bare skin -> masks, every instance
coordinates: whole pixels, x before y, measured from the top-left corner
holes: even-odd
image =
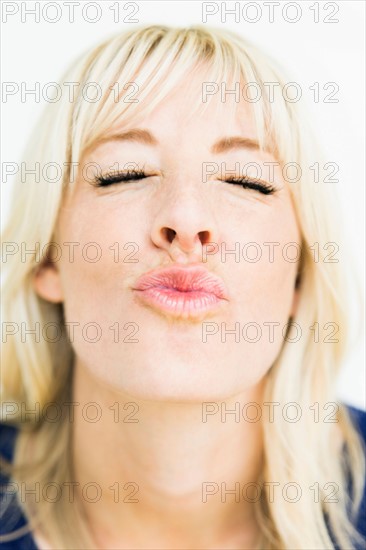
[[[279,242],[281,247],[290,242],[300,242],[299,230],[288,187],[279,170],[275,169],[275,193],[266,195],[252,189],[244,189],[221,181],[217,174],[202,182],[202,167],[205,162],[226,163],[228,169],[251,162],[263,163],[277,159],[248,145],[217,153],[211,151],[212,145],[225,136],[241,136],[253,141],[256,137],[255,126],[246,105],[235,120],[215,117],[215,111],[189,119],[189,105],[184,102],[185,93],[183,88],[152,112],[137,129],[148,130],[156,139],[156,145],[134,140],[112,140],[97,144],[89,150],[82,162],[96,162],[105,169],[117,162],[134,162],[152,176],[140,181],[116,184],[108,189],[98,189],[80,176],[74,194],[67,197],[60,214],[57,230],[57,242],[98,242],[104,253],[97,263],[87,262],[79,253],[72,264],[62,258],[56,265],[39,270],[34,282],[37,292],[47,300],[64,303],[66,319],[84,325],[92,321],[99,323],[103,330],[102,338],[94,343],[87,342],[77,330],[73,344],[76,356],[73,399],[81,404],[76,408],[73,429],[73,454],[75,477],[81,487],[92,481],[102,488],[102,497],[97,503],[82,501],[97,548],[180,548],[256,548],[259,538],[252,502],[228,493],[225,498],[221,483],[228,490],[256,481],[261,472],[263,445],[260,422],[236,421],[231,413],[221,418],[221,409],[232,410],[249,402],[261,404],[266,375],[283,345],[283,340],[277,335],[272,343],[264,336],[256,343],[228,336],[225,344],[219,334],[202,342],[202,323],[208,321],[232,330],[236,324],[278,322],[284,326],[296,309],[295,283],[298,266],[279,255],[270,263],[263,242]],[[175,319],[136,300],[131,287],[141,274],[154,267],[199,264],[222,278],[229,292],[229,299],[217,313],[199,320]],[[259,262],[235,261],[232,256],[210,255],[206,263],[201,262],[204,242],[225,243],[227,250],[233,250],[236,242],[261,244],[263,256]],[[138,243],[138,263],[115,263],[109,247],[118,241]],[[107,329],[117,321],[121,327],[132,321],[138,328],[138,342],[126,344],[113,342],[113,331]],[[103,414],[98,422],[89,422],[81,412],[83,404],[97,402]],[[123,420],[132,409],[122,409],[126,403],[137,403],[136,423]],[[206,402],[218,404],[219,412],[201,419]],[[218,491],[204,499],[207,481]],[[135,489],[138,502],[122,502]],[[120,418],[115,422],[113,405],[120,403]],[[116,482],[120,489],[119,502],[114,499]],[[125,489],[127,481],[135,484]]]

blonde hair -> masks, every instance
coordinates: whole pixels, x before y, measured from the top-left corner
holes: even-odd
[[[286,101],[282,93],[285,81],[275,63],[236,34],[224,30],[205,27],[173,28],[158,25],[133,29],[113,37],[81,57],[64,77],[63,82],[80,82],[74,102],[65,100],[49,104],[24,159],[32,165],[52,162],[67,168],[60,180],[51,183],[43,179],[37,184],[25,184],[20,177],[13,184],[12,214],[2,236],[5,243],[38,243],[41,250],[52,240],[59,210],[65,193],[72,185],[71,163],[79,161],[83,151],[117,121],[128,124],[151,111],[180,84],[186,75],[202,74],[206,82],[225,83],[230,90],[237,82],[256,83],[262,92],[258,101],[251,101],[261,146],[270,148],[282,165],[293,161],[302,167],[302,180],[291,184],[291,193],[302,236],[299,308],[293,320],[302,327],[311,327],[317,322],[321,328],[330,321],[342,328],[339,343],[316,342],[310,329],[296,342],[285,341],[278,357],[266,377],[264,401],[282,404],[296,401],[304,411],[315,403],[324,404],[336,402],[335,381],[347,348],[348,317],[344,265],[326,262],[320,245],[320,261],[315,261],[309,248],[315,243],[341,242],[336,215],[336,204],[331,202],[330,183],[312,181],[310,166],[321,159],[295,102]],[[335,443],[333,423],[316,422],[306,414],[299,423],[263,421],[265,447],[262,481],[266,490],[257,507],[258,519],[263,537],[262,548],[279,549],[319,549],[352,548],[360,540],[353,526],[362,495],[365,465],[360,439],[345,406],[340,403],[337,418],[341,440]],[[25,345],[18,331],[3,345],[2,390],[3,401],[14,403],[13,423],[20,427],[11,472],[14,480],[41,483],[72,481],[70,425],[66,415],[56,424],[42,420],[21,422],[21,409],[53,402],[63,404],[69,402],[74,353],[66,334],[55,342],[29,340]],[[62,305],[45,302],[34,291],[31,280],[37,266],[36,255],[27,255],[24,262],[19,262],[15,254],[6,261],[3,292],[4,319],[19,326],[22,321],[29,327],[50,322],[64,323]],[[78,502],[49,502],[43,499],[35,505],[19,502],[32,528],[39,527],[55,548],[95,548]],[[285,499],[271,499],[268,483],[298,482],[308,492],[294,505]],[[82,88],[89,82],[98,83],[104,93],[94,104],[83,99]],[[326,488],[329,480],[338,486],[338,503],[328,503]],[[131,88],[125,83],[136,83],[139,102],[130,102]],[[273,102],[264,83],[279,83]],[[321,498],[313,499],[309,488],[318,482]],[[191,110],[206,108],[201,99]],[[347,453],[347,464],[342,453],[345,448]]]

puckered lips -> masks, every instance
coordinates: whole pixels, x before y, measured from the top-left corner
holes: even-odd
[[[202,266],[170,266],[149,271],[139,277],[132,288],[143,302],[168,314],[178,317],[201,317],[205,313],[213,310],[224,301],[228,301],[228,296],[224,283],[221,278],[213,274]]]

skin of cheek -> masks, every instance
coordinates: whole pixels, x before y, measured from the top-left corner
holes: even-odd
[[[64,294],[65,321],[79,323],[74,331],[72,344],[81,364],[101,383],[112,389],[122,391],[141,399],[157,399],[171,401],[199,401],[235,395],[256,385],[268,371],[283,345],[282,329],[289,319],[298,264],[285,261],[280,253],[287,242],[301,242],[289,196],[284,193],[278,197],[272,197],[263,204],[262,199],[253,198],[242,200],[235,195],[215,201],[220,213],[220,246],[226,245],[226,250],[233,250],[237,241],[241,252],[245,243],[257,242],[263,251],[259,262],[247,262],[241,254],[238,264],[232,254],[208,257],[207,268],[222,277],[229,291],[230,299],[220,312],[199,322],[178,322],[137,303],[130,288],[138,276],[150,269],[169,263],[167,253],[154,247],[150,238],[151,219],[146,219],[146,213],[155,211],[149,200],[127,200],[125,195],[106,197],[76,195],[76,200],[62,210],[59,225],[60,242],[80,242],[73,262],[65,261],[66,250],[59,267]],[[98,262],[87,261],[80,253],[86,243],[97,242],[103,251]],[[138,258],[138,264],[124,261],[133,248],[122,249],[126,242],[138,243],[139,251],[130,258]],[[270,263],[268,248],[263,246],[263,242],[279,242],[281,246],[275,247],[274,262]],[[276,329],[274,342],[270,342],[268,329],[263,322],[281,323]],[[249,340],[256,338],[256,329],[245,330],[246,323],[257,323],[262,333],[257,343]],[[121,243],[119,262],[115,262],[113,251],[108,248],[116,242]],[[231,332],[239,322],[237,341]],[[97,323],[99,332],[92,326],[87,323]],[[248,257],[255,251],[247,249]]]

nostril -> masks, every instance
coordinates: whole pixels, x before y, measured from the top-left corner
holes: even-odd
[[[210,236],[210,232],[208,231],[203,231],[199,233],[199,237],[202,245],[209,243],[211,241]]]
[[[164,228],[164,231],[166,235],[166,237],[170,244],[172,243],[176,235],[176,233],[173,229],[169,228]]]

